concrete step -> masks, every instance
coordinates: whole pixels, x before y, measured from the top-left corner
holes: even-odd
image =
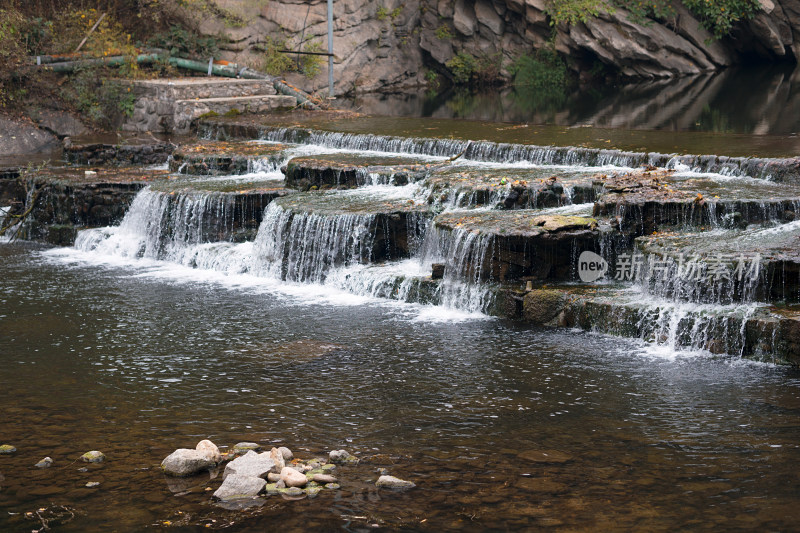
[[[296,103],[295,97],[279,95],[262,95],[260,96],[249,96],[218,98],[211,98],[175,101],[174,122],[173,132],[178,133],[184,133],[188,132],[193,121],[202,116],[213,112],[222,115],[237,109],[240,113],[263,113],[274,109],[295,107]]]
[[[176,78],[136,81],[134,85],[137,96],[158,100],[180,100],[233,97],[241,96],[274,95],[276,92],[271,82],[264,80],[252,80],[209,77],[198,77],[196,78]]]

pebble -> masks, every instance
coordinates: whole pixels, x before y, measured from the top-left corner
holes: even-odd
[[[267,480],[271,483],[276,483],[281,480],[280,475],[281,474],[271,472],[267,474]]]
[[[81,458],[84,462],[95,463],[100,463],[104,461],[106,457],[104,453],[94,450],[95,451],[90,451],[83,454]]]
[[[357,459],[345,450],[334,450],[329,453],[329,458],[331,463],[342,464],[353,463],[357,462]]]
[[[310,498],[316,497],[321,491],[322,490],[318,487],[310,487],[305,489],[306,495]]]
[[[316,474],[312,476],[312,481],[317,482],[323,484],[333,483],[337,483],[337,478],[331,475],[323,474]]]
[[[35,467],[40,468],[48,468],[52,466],[53,462],[52,458],[48,457],[46,457],[42,459],[42,460],[35,464]]]
[[[17,450],[14,446],[6,444],[2,445],[0,445],[0,454],[10,454],[16,452]]]
[[[258,451],[262,448],[259,444],[251,442],[241,442],[234,445],[233,450],[234,454],[242,454],[248,451]]]
[[[291,461],[294,457],[292,452],[289,448],[285,447],[279,447],[278,449],[281,453],[282,454],[285,461]]]
[[[94,488],[99,486],[101,484],[98,482],[87,482],[85,486],[85,487],[90,488]]]
[[[336,483],[329,483],[325,485],[325,489],[334,490],[339,489],[340,487],[340,485]]]
[[[552,464],[564,463],[572,460],[572,456],[566,453],[556,450],[527,450],[518,454],[517,457],[522,460],[535,463],[554,463]]]

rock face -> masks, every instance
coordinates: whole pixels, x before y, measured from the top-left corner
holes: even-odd
[[[350,0],[334,3],[335,88],[337,94],[401,89],[424,84],[427,70],[446,71],[445,63],[462,51],[479,58],[495,59],[502,64],[501,75],[510,76],[508,68],[517,57],[546,45],[553,31],[544,0],[458,0],[454,2],[423,0],[404,2],[397,0]],[[620,8],[591,17],[585,23],[557,25],[555,42],[558,52],[569,57],[575,68],[588,68],[597,60],[630,77],[653,78],[688,75],[719,69],[755,55],[770,60],[799,59],[800,55],[800,0],[775,0],[762,3],[762,10],[751,20],[737,24],[730,36],[717,41],[681,3],[674,3],[675,15],[664,21],[633,22],[630,12]],[[327,50],[326,0],[253,2],[245,0],[215,0],[219,6],[245,23],[241,27],[231,28],[222,17],[205,17],[200,29],[208,35],[227,35],[228,42],[223,44],[225,59],[249,63],[257,68],[263,65],[264,35],[276,39],[287,38],[287,48],[297,50],[302,39]],[[327,89],[327,68],[323,63],[320,72],[310,80],[294,73],[287,76],[287,81],[310,92]]]
[[[24,122],[0,116],[0,152],[3,156],[14,155],[22,155],[38,153],[50,151],[60,148],[60,144],[55,136],[40,129],[29,123]]]

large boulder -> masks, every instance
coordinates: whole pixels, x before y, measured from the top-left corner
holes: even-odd
[[[565,293],[559,290],[539,289],[528,292],[524,297],[523,302],[523,316],[525,320],[534,324],[541,325],[546,324],[558,316],[565,307],[567,300]]]
[[[177,449],[163,460],[161,464],[162,471],[169,475],[180,477],[190,476],[211,468],[217,464],[211,459],[205,450],[187,449]]]
[[[253,476],[237,474],[227,476],[224,480],[223,483],[213,494],[214,497],[223,501],[246,498],[252,498],[258,496],[266,488],[266,481],[261,478]]]
[[[223,473],[223,480],[230,475],[244,475],[261,478],[266,478],[270,472],[276,472],[277,468],[276,462],[271,457],[270,452],[258,453],[251,450],[227,464]]]

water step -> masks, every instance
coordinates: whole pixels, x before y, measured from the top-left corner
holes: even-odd
[[[633,235],[645,235],[671,227],[687,228],[703,226],[720,227],[744,226],[751,223],[782,222],[794,220],[800,213],[800,186],[746,178],[700,177],[661,170],[610,175],[601,183],[605,192],[596,201],[593,215],[615,217],[620,230]]]
[[[478,167],[474,165],[456,164],[431,170],[422,185],[428,189],[428,202],[448,208],[486,206],[508,209],[525,209],[564,206],[573,203],[585,203],[593,201],[600,192],[602,183],[595,178],[597,172],[591,171],[586,172],[544,167],[531,169],[514,167]]]
[[[504,290],[506,316],[521,318],[530,323],[541,325],[574,328],[618,336],[637,338],[668,348],[671,353],[683,349],[705,350],[717,354],[749,357],[773,362],[800,364],[800,307],[796,306],[734,305],[729,306],[690,304],[654,298],[635,290],[578,286],[551,286],[527,291]]]
[[[296,157],[290,160],[283,170],[288,185],[304,191],[311,189],[348,188],[379,184],[403,185],[423,178],[427,166],[418,159],[407,157],[352,154],[321,154],[313,156]]]
[[[189,131],[194,121],[202,116],[214,113],[221,115],[232,112],[243,113],[263,113],[278,109],[296,107],[296,101],[294,97],[281,95],[256,95],[252,96],[224,97],[185,99],[174,100],[174,125],[172,129],[176,133],[184,133]]]
[[[643,254],[641,266],[635,273],[635,281],[647,292],[661,297],[687,301],[727,304],[733,302],[800,302],[800,221],[769,227],[756,227],[743,230],[715,230],[703,232],[647,236],[636,239],[637,250]]]
[[[58,245],[73,245],[77,231],[84,228],[110,226],[121,221],[138,192],[150,182],[164,178],[167,172],[163,170],[143,169],[139,167],[115,167],[111,168],[101,168],[88,172],[81,168],[52,168],[36,174],[31,189],[40,191],[34,207],[23,228],[20,238],[43,241]],[[25,199],[22,190],[16,190],[18,206],[24,205]]]
[[[172,172],[196,175],[232,175],[262,172],[277,171],[286,157],[284,152],[290,147],[282,144],[251,142],[230,143],[218,141],[201,141],[196,143],[183,145],[174,151],[169,162],[169,167]]]
[[[599,251],[604,232],[594,218],[563,215],[543,214],[537,210],[480,211],[467,210],[443,213],[433,220],[440,238],[443,243],[455,239],[458,244],[450,246],[457,252],[451,252],[448,264],[448,275],[466,279],[487,279],[505,281],[525,277],[541,280],[573,280],[577,278],[577,256],[584,251]]]
[[[256,242],[266,261],[281,264],[280,277],[294,281],[323,282],[332,268],[356,264],[374,263],[409,256],[415,250],[431,216],[425,205],[408,198],[385,195],[367,194],[358,189],[349,191],[309,192],[296,194],[276,200],[267,209],[264,216],[265,220]],[[391,191],[395,187],[386,187]]]
[[[784,158],[756,158],[707,155],[681,155],[652,152],[630,152],[615,150],[565,146],[561,147],[462,140],[390,135],[349,133],[268,123],[245,122],[223,117],[205,119],[199,127],[203,137],[226,139],[266,139],[280,142],[313,144],[332,148],[385,151],[448,157],[464,152],[464,158],[477,161],[507,163],[523,161],[536,164],[598,166],[611,165],[634,168],[649,166],[718,173],[730,176],[748,176],[775,181],[800,184],[800,157]],[[341,123],[330,127],[343,127]]]

